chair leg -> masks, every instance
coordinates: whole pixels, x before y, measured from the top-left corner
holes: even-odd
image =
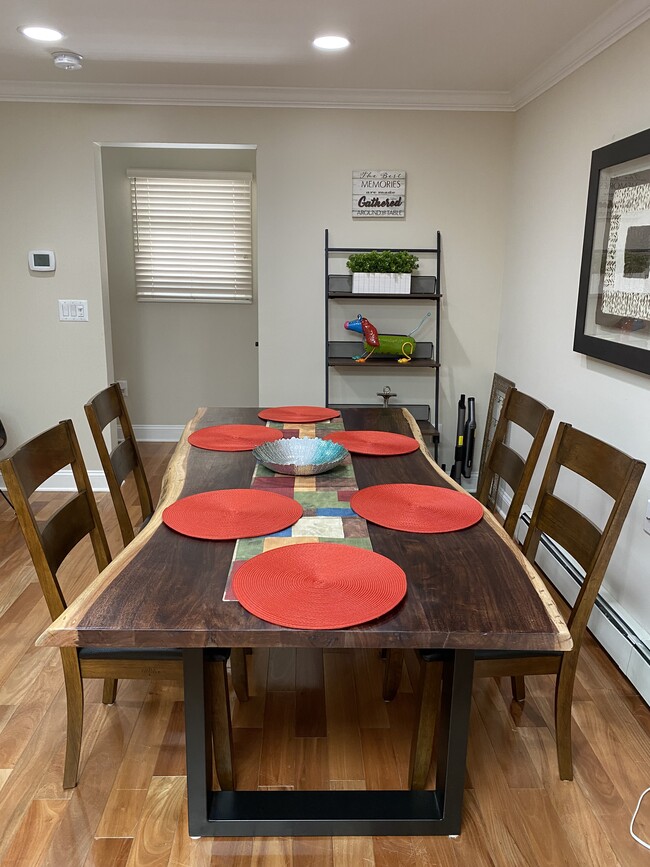
[[[555,700],[555,712],[556,746],[560,779],[565,780],[573,780],[571,721],[572,700],[577,661],[577,655],[574,662],[573,658],[562,661],[556,681]],[[573,657],[573,653],[566,655]]]
[[[209,668],[209,695],[214,761],[219,785],[222,790],[234,790],[235,782],[232,758],[233,752],[232,732],[226,664],[225,663],[210,663]]]
[[[83,684],[76,648],[61,648],[67,708],[67,733],[63,785],[64,790],[76,787],[78,781],[83,725],[84,697]]]
[[[431,762],[436,733],[442,676],[442,663],[420,661],[420,674],[417,691],[416,714],[415,726],[412,737],[410,762],[409,767],[409,788],[420,790],[425,788]]]
[[[522,675],[511,677],[511,683],[513,699],[518,702],[523,703],[525,700],[526,695],[525,688],[525,677]]]
[[[382,694],[384,702],[392,701],[396,695],[401,681],[404,657],[404,651],[397,649],[389,649],[386,654],[386,665],[384,675]]]
[[[232,648],[230,657],[232,681],[234,690],[237,697],[240,702],[245,702],[249,700],[248,677],[246,655],[246,650],[242,648]]]
[[[111,705],[115,702],[117,689],[118,680],[113,678],[105,678],[103,687],[102,702],[107,705]]]

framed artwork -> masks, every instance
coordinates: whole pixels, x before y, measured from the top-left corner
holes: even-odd
[[[650,374],[650,129],[594,151],[592,155],[573,350],[635,370]]]

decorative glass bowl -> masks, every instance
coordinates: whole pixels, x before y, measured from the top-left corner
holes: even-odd
[[[332,469],[342,463],[348,455],[348,451],[341,445],[332,441],[315,438],[300,438],[292,437],[265,443],[253,449],[252,453],[256,460],[272,471],[283,474],[304,476],[320,474]]]

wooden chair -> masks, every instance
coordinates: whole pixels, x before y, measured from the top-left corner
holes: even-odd
[[[533,472],[554,413],[548,408],[535,399],[512,387],[507,390],[491,444],[486,457],[477,492],[477,499],[493,512],[497,504],[491,501],[490,494],[495,477],[503,479],[512,490],[512,499],[504,523],[506,532],[513,537]],[[404,651],[392,649],[387,652],[382,694],[385,701],[393,701],[401,680],[404,656]],[[505,443],[511,427],[516,425],[526,431],[532,438],[526,458]],[[522,701],[525,695],[522,678],[512,678],[513,697]]]
[[[543,533],[573,557],[585,572],[581,589],[567,621],[574,647],[567,653],[476,651],[475,676],[484,677],[519,676],[542,674],[556,674],[555,705],[556,744],[560,777],[564,780],[573,780],[571,737],[571,710],[574,681],[582,641],[595,600],[619,535],[645,467],[644,463],[587,434],[561,422],[557,432],[523,546],[524,555],[533,563]],[[410,782],[412,788],[424,789],[431,759],[433,735],[440,691],[440,672],[444,651],[425,651],[420,653],[421,663],[418,696],[420,710],[412,746]],[[554,493],[561,468],[568,469],[592,483],[612,499],[603,528],[599,528],[579,511]]]
[[[527,491],[554,413],[540,402],[515,388],[509,388],[506,394],[491,444],[486,459],[477,492],[477,499],[484,505],[493,510],[495,504],[490,503],[490,493],[495,476],[505,481],[512,491],[512,500],[504,521],[504,530],[513,538]],[[512,426],[517,426],[527,432],[532,438],[527,455],[524,457],[507,444],[506,440]]]
[[[101,391],[85,404],[85,411],[108,485],[125,546],[133,540],[137,531],[149,520],[155,509],[140,453],[121,388],[116,382]],[[142,518],[142,523],[134,528],[122,492],[122,485],[132,472],[137,488]],[[103,434],[104,429],[114,421],[119,422],[124,439],[109,453]]]
[[[122,390],[118,383],[114,383],[101,391],[85,404],[85,410],[91,431],[109,487],[124,544],[129,544],[150,518],[154,510],[153,502],[143,463],[125,402]],[[249,696],[245,653],[243,649],[232,648],[231,663],[233,686],[239,702],[247,701]],[[138,492],[143,523],[134,528],[122,492],[122,485],[132,471]],[[103,433],[106,427],[113,421],[119,421],[124,439],[110,453],[106,444]]]
[[[56,574],[62,562],[81,540],[89,536],[99,571],[110,563],[110,553],[72,422],[66,420],[29,441],[0,462],[0,468],[9,492],[52,619],[59,617],[68,606]],[[68,789],[77,786],[83,723],[84,692],[83,678],[100,678],[104,680],[103,703],[111,704],[115,698],[118,678],[133,679],[163,679],[182,680],[183,674],[181,651],[171,648],[130,648],[62,647],[61,652],[67,703],[67,739],[63,786]],[[229,650],[214,649],[210,655],[210,700],[213,713],[213,731],[216,772],[222,789],[233,789],[232,744],[226,666]],[[45,522],[37,522],[29,501],[32,494],[43,482],[69,464],[72,469],[77,491]]]

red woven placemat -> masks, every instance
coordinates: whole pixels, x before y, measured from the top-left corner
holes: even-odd
[[[262,419],[271,421],[291,423],[291,422],[306,423],[329,420],[340,416],[340,412],[325,407],[311,406],[281,406],[269,408],[258,413],[258,416]]]
[[[232,489],[200,493],[178,500],[163,511],[162,519],[169,528],[185,535],[200,539],[223,540],[255,537],[274,533],[293,525],[303,514],[302,506],[292,498],[271,492],[246,489]]]
[[[368,487],[353,494],[350,503],[351,507],[357,514],[378,525],[403,531],[421,533],[441,533],[462,530],[478,522],[483,516],[483,506],[470,495],[453,490],[431,486],[411,484],[388,484]]]
[[[202,449],[220,451],[242,451],[251,450],[263,443],[283,438],[282,431],[260,425],[230,424],[203,428],[192,433],[188,438],[189,444]]]
[[[415,451],[419,448],[419,444],[414,438],[399,434],[381,431],[367,430],[360,430],[356,431],[344,431],[328,434],[323,438],[332,440],[344,446],[349,452],[370,455],[381,455],[385,456],[405,454]]]
[[[281,626],[300,629],[338,629],[364,623],[382,616],[396,606],[406,594],[407,585],[404,571],[388,558],[373,552],[343,544],[327,543],[305,543],[285,546],[267,551],[245,562],[233,576],[233,590],[242,606],[259,618]]]

